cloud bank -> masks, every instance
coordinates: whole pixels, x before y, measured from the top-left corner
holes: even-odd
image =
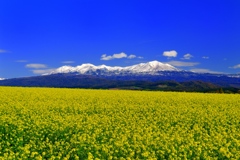
[[[74,61],[62,61],[63,64],[69,64],[76,63]]]
[[[31,71],[35,74],[44,74],[49,73],[55,70],[55,68],[47,68],[49,67],[45,64],[35,63],[30,63],[32,64],[28,64],[24,67],[32,69]]]
[[[31,64],[28,64],[24,67],[29,68],[39,69],[42,68],[47,68],[47,65],[43,64],[40,64],[35,63]]]
[[[237,65],[236,65],[232,67],[229,68],[238,69],[240,68],[240,64],[239,64]]]
[[[199,64],[198,62],[190,62],[176,61],[168,61],[170,62],[165,62],[167,63],[174,66],[179,67],[188,67],[195,66]]]
[[[56,70],[57,69],[34,69],[36,70],[32,70],[34,74],[44,74],[52,72]]]
[[[197,69],[192,69],[189,71],[200,73],[209,73],[216,74],[220,74],[223,72],[212,71],[208,69],[204,69],[196,68]]]

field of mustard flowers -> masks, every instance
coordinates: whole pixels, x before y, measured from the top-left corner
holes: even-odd
[[[191,93],[165,92],[135,91],[109,90],[65,89],[41,88],[0,87],[0,159],[81,159],[128,159],[175,159],[240,159],[240,95],[228,94],[213,94]]]

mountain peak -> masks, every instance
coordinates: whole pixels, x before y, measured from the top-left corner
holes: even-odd
[[[135,71],[135,72],[144,73],[149,73],[154,74],[155,72],[164,71],[180,71],[180,70],[168,64],[160,62],[155,60],[156,61],[151,61],[146,63],[142,63],[135,65],[129,67],[129,69]]]
[[[80,66],[86,66],[84,67],[88,66],[86,67],[91,66],[95,66],[93,64],[89,63],[85,63]]]
[[[146,63],[153,64],[163,64],[163,63],[156,60],[152,61]]]
[[[153,67],[166,66],[167,66],[170,67],[168,66],[174,67],[170,65],[165,63],[160,62],[155,60],[156,61],[151,61],[146,64],[148,64],[152,66]]]
[[[56,73],[66,73],[73,72],[74,68],[74,67],[66,65],[64,66],[63,66],[59,68],[58,68],[53,72]],[[50,72],[50,74],[51,74],[51,73]]]

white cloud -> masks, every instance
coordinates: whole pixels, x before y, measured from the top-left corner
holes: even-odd
[[[109,60],[113,59],[112,56],[108,56],[105,54],[104,53],[101,57],[101,60]]]
[[[26,60],[18,60],[15,62],[24,63],[29,62]]]
[[[209,57],[208,56],[204,56],[201,58],[205,59],[209,59]]]
[[[189,54],[185,54],[182,59],[189,60],[193,57],[192,55],[188,53]]]
[[[28,64],[24,67],[29,68],[39,69],[42,68],[47,68],[47,65],[43,64]]]
[[[170,51],[165,51],[163,52],[163,56],[170,57],[176,57],[177,56],[177,52],[174,50]]]
[[[57,69],[35,69],[37,70],[32,70],[34,74],[44,74],[52,72],[56,70]]]
[[[0,48],[0,53],[4,53],[9,52],[9,51],[1,49]]]
[[[63,61],[62,63],[67,64],[71,64],[76,62],[73,61]]]
[[[132,54],[128,56],[126,53],[122,52],[118,54],[108,55],[104,54],[101,56],[101,60],[110,60],[115,59],[128,58],[128,59],[139,58],[140,59],[144,57],[137,57],[137,56]]]
[[[231,68],[236,69],[240,68],[240,64],[236,65],[232,67],[228,67]]]
[[[136,58],[136,55],[131,55],[133,54],[130,55],[126,58],[131,59]]]
[[[116,59],[125,58],[128,56],[123,52],[122,52],[118,54],[113,54],[112,56],[108,56],[105,54],[104,53],[101,57],[101,60],[109,60]]]
[[[165,62],[167,63],[174,66],[181,67],[186,67],[195,66],[199,64],[198,62],[190,62],[176,61],[168,61],[170,62]]]
[[[0,80],[5,80],[5,78],[0,78]]]
[[[219,74],[224,73],[222,72],[212,71],[208,69],[204,69],[196,68],[195,69],[191,69],[190,71],[200,73],[206,73]]]

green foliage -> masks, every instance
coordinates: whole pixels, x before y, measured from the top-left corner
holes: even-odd
[[[0,87],[0,159],[240,159],[240,94],[212,94],[190,93],[162,92],[103,90],[63,89],[34,88]]]

